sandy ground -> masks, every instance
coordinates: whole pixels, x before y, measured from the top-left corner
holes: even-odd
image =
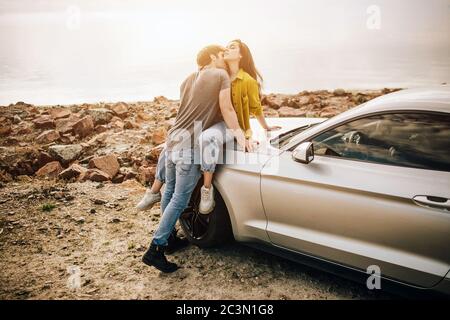
[[[0,299],[257,299],[390,299],[395,297],[386,293],[369,291],[362,285],[234,243],[220,248],[206,250],[191,246],[168,258],[184,266],[171,275],[165,275],[141,262],[141,258],[159,221],[160,211],[158,206],[147,212],[137,212],[134,208],[146,189],[135,180],[128,180],[121,184],[90,182],[63,183],[50,180],[34,180],[26,182],[11,182],[0,186]],[[55,208],[49,212],[41,210],[44,204],[55,204]]]

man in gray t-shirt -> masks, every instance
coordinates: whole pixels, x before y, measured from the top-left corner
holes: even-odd
[[[219,102],[219,96],[220,92],[230,88],[230,82],[228,74],[224,69],[216,68],[205,68],[189,76],[182,84],[180,90],[180,106],[175,124],[168,133],[168,138],[166,142],[166,146],[167,150],[186,148],[194,148],[197,142],[198,135],[203,131],[223,120]]]
[[[245,148],[245,136],[239,125],[236,114],[231,102],[230,91],[230,81],[226,70],[226,64],[223,58],[223,48],[218,46],[209,46],[200,51],[197,60],[200,70],[187,78],[181,86],[180,109],[174,126],[169,132],[166,147],[166,186],[161,203],[162,217],[152,240],[150,247],[143,257],[143,262],[164,272],[174,272],[179,267],[174,263],[168,262],[164,254],[169,238],[172,234],[177,220],[186,207],[193,191],[201,175],[200,165],[194,163],[194,154],[196,147],[196,125],[202,131],[223,120],[232,131],[240,147]]]

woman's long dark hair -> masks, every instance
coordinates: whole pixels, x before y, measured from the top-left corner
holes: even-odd
[[[261,75],[257,69],[256,69],[254,61],[250,50],[247,45],[240,40],[236,39],[231,42],[237,42],[239,45],[240,53],[242,57],[240,61],[240,65],[239,67],[241,68],[256,80],[257,80],[261,87],[261,85],[263,81],[263,79]]]

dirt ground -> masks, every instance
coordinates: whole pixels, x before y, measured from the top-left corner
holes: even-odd
[[[12,182],[0,185],[0,299],[257,299],[390,299],[394,297],[385,293],[369,291],[362,285],[234,243],[220,248],[206,250],[191,246],[169,257],[169,259],[183,265],[181,269],[167,276],[140,262],[159,220],[160,211],[158,206],[147,212],[138,212],[133,208],[145,191],[144,187],[133,179],[120,184],[88,182],[65,183],[48,180],[33,179],[32,181]],[[42,210],[45,204],[54,204],[55,208],[48,211]]]

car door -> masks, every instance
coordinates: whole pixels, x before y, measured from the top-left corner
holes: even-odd
[[[450,269],[450,212],[448,207],[450,196],[450,119],[449,114],[382,114],[354,120],[331,128],[307,140],[312,141],[316,150],[315,158],[310,164],[302,164],[293,160],[291,150],[271,159],[262,170],[261,189],[263,204],[268,219],[267,230],[269,238],[274,245],[321,258],[365,271],[371,264],[380,267],[382,276],[427,288],[436,285]]]

